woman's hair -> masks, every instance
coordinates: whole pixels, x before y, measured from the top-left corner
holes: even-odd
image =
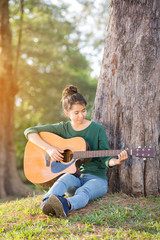
[[[78,94],[78,90],[77,87],[76,87],[72,85],[69,85],[63,90],[62,95],[62,100],[61,98],[63,108],[67,111],[69,111],[75,103],[76,104],[87,105],[87,103],[84,97],[79,93]]]

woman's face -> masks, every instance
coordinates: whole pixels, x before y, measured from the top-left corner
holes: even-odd
[[[64,111],[67,117],[68,116],[71,120],[72,122],[76,124],[80,124],[83,123],[84,119],[85,120],[87,114],[86,107],[87,106],[79,104],[75,104],[71,106],[73,107],[68,111]]]

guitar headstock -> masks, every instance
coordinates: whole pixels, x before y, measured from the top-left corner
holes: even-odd
[[[154,158],[154,149],[151,147],[139,147],[137,148],[132,150],[132,155],[137,157],[150,158]]]

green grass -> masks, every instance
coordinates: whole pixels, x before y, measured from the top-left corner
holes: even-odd
[[[43,239],[49,240],[50,239],[90,239],[94,240],[101,239],[149,239],[160,239],[160,198],[154,197],[143,198],[143,197],[136,198],[120,193],[118,194],[108,194],[102,198],[92,201],[83,209],[70,212],[68,219],[62,219],[45,216],[40,209],[42,195],[12,201],[0,204],[0,239],[8,240],[12,239],[16,240]]]

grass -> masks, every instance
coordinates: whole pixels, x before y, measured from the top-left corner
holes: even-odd
[[[36,239],[40,240],[59,239],[90,239],[94,240],[101,239],[141,239],[148,240],[153,239],[155,240],[160,239],[160,198],[156,197],[150,197],[144,198],[142,197],[136,198],[120,193],[118,194],[108,194],[101,198],[91,202],[83,209],[70,212],[67,219],[61,219],[53,217],[45,216],[40,209],[42,195],[12,201],[0,204],[0,239],[11,240],[9,239],[20,240],[27,239],[25,240]]]

